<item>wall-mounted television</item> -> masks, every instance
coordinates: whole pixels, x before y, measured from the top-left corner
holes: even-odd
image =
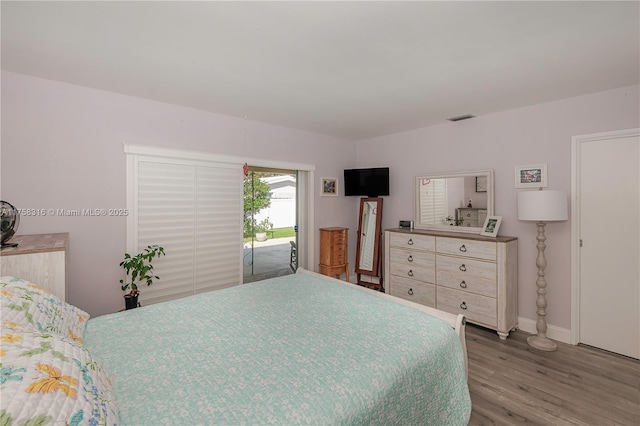
[[[380,167],[378,168],[371,168],[349,169],[344,169],[345,196],[366,196],[370,197],[389,196],[389,167]]]

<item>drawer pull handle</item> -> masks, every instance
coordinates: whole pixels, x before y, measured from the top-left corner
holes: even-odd
[[[407,259],[408,262],[413,262],[413,258],[412,255],[409,255]]]
[[[414,244],[412,239],[410,238],[407,243],[408,245],[412,245]]]
[[[465,264],[462,264],[459,268],[460,271],[465,272],[467,270]]]
[[[410,295],[413,295],[414,293],[412,288],[411,287],[408,291],[409,296]]]
[[[461,281],[459,285],[460,285],[461,288],[467,288],[467,285],[465,281],[463,281],[465,280]]]
[[[461,252],[467,252],[467,250],[464,244],[459,248],[460,253]]]
[[[460,308],[464,310],[468,309],[467,308],[467,306],[466,302],[463,301],[460,305]]]
[[[414,275],[412,270],[409,270],[407,274],[408,276],[413,277],[413,275]]]

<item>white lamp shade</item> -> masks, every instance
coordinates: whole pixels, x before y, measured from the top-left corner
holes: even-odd
[[[525,221],[563,221],[568,219],[568,202],[566,192],[559,190],[538,190],[534,191],[522,191],[518,193],[517,204],[518,202],[518,219]]]

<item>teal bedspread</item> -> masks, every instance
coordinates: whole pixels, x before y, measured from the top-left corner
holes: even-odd
[[[95,358],[114,374],[114,385],[122,423],[134,425],[259,424],[400,424],[467,425],[471,409],[461,344],[452,329],[443,322],[416,310],[366,293],[357,288],[328,280],[314,274],[297,274],[231,288],[91,319],[86,326],[85,343]]]

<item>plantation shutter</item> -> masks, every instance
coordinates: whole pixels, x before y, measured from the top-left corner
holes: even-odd
[[[447,194],[446,179],[423,179],[420,183],[420,194],[421,206],[420,204],[421,213],[420,217],[422,222],[430,224],[443,224],[447,213]]]
[[[132,155],[128,160],[129,187],[128,205],[132,205],[128,225],[128,252],[136,254],[149,245],[157,244],[165,248],[166,255],[153,261],[155,275],[161,277],[149,287],[140,287],[142,304],[150,304],[192,295],[198,293],[237,285],[242,279],[241,261],[242,239],[242,165],[233,163],[138,155]]]
[[[242,273],[240,248],[242,244],[243,193],[242,178],[242,167],[234,165],[225,167],[219,164],[215,167],[196,167],[196,186],[197,190],[196,207],[196,248],[195,257],[196,261],[195,288],[195,293],[228,287],[238,284]]]
[[[432,223],[445,224],[444,219],[447,215],[448,208],[447,201],[447,183],[446,179],[434,179],[434,200],[434,222]]]

